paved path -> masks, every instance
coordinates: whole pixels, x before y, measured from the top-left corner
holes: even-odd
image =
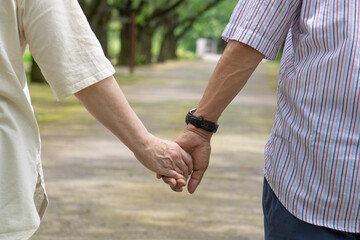
[[[221,116],[219,132],[212,139],[213,148],[210,166],[200,187],[194,195],[173,193],[150,172],[141,166],[121,143],[94,121],[88,120],[75,126],[48,127],[43,130],[43,162],[48,193],[50,198],[50,205],[40,229],[32,239],[37,240],[96,240],[111,240],[115,239],[138,240],[238,240],[246,239],[257,240],[263,239],[263,229],[261,203],[263,156],[263,148],[272,123],[275,106],[275,93],[270,90],[263,63],[244,89]],[[215,64],[214,62],[192,61],[171,63],[140,68],[136,73],[141,80],[122,87],[130,103],[151,132],[161,137],[172,138],[184,130],[184,116],[189,109],[196,106]]]

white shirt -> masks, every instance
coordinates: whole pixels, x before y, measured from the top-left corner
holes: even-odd
[[[76,0],[0,0],[0,239],[29,239],[39,226],[41,217],[46,209],[47,201],[43,178],[40,156],[40,137],[38,128],[30,101],[22,58],[27,44],[34,58],[37,62],[50,85],[57,99],[61,99],[110,76],[115,72],[111,64],[105,57],[98,41],[90,28],[85,16]]]

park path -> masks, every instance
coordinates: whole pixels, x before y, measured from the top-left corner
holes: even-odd
[[[43,163],[48,194],[50,199],[50,205],[39,230],[32,239],[37,240],[113,240],[117,239],[132,240],[258,240],[263,239],[263,225],[261,204],[263,156],[263,149],[272,124],[275,108],[275,91],[270,89],[265,63],[261,64],[243,90],[226,110],[219,121],[220,127],[212,141],[212,152],[210,166],[200,186],[194,195],[171,192],[169,188],[156,179],[154,174],[142,167],[125,147],[106,130],[94,121],[87,125],[50,127],[43,129]],[[158,136],[170,139],[181,133],[185,127],[184,118],[187,111],[192,107],[196,107],[216,62],[198,61],[175,62],[138,68],[136,74],[138,80],[134,83],[121,86],[133,108],[150,131]],[[117,69],[121,73],[127,69]]]

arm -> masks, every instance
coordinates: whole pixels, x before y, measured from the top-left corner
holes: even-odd
[[[93,116],[106,127],[116,136],[132,151],[136,157],[144,166],[157,173],[163,175],[176,179],[184,179],[180,182],[184,185],[189,173],[192,169],[192,161],[190,156],[185,152],[175,143],[157,138],[149,133],[130,106],[127,101],[120,88],[112,76],[99,82],[74,94]]]
[[[217,122],[221,114],[246,83],[264,56],[256,50],[249,46],[236,41],[229,41],[227,46],[212,75],[197,109],[194,115],[203,117],[205,120]],[[192,155],[194,167],[192,175],[188,185],[188,189],[190,193],[194,192],[199,184],[208,166],[210,153],[211,149],[210,145],[211,133],[195,127],[189,123],[184,133],[174,140],[185,150]],[[170,178],[162,178],[167,183],[169,183]],[[171,188],[175,190],[176,186]]]
[[[229,41],[229,42],[212,75],[195,114],[197,116],[201,116],[205,119],[216,123],[221,114],[228,105],[244,86],[260,62],[264,57],[263,55],[253,48],[249,46],[236,41]],[[212,135],[208,133],[202,130],[203,135],[208,139]]]

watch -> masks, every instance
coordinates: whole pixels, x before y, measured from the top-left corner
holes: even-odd
[[[219,125],[216,123],[205,120],[201,117],[198,117],[192,114],[198,109],[195,108],[191,110],[190,110],[186,116],[185,120],[186,124],[192,123],[190,124],[194,125],[196,128],[200,128],[206,131],[215,133],[217,130]]]

